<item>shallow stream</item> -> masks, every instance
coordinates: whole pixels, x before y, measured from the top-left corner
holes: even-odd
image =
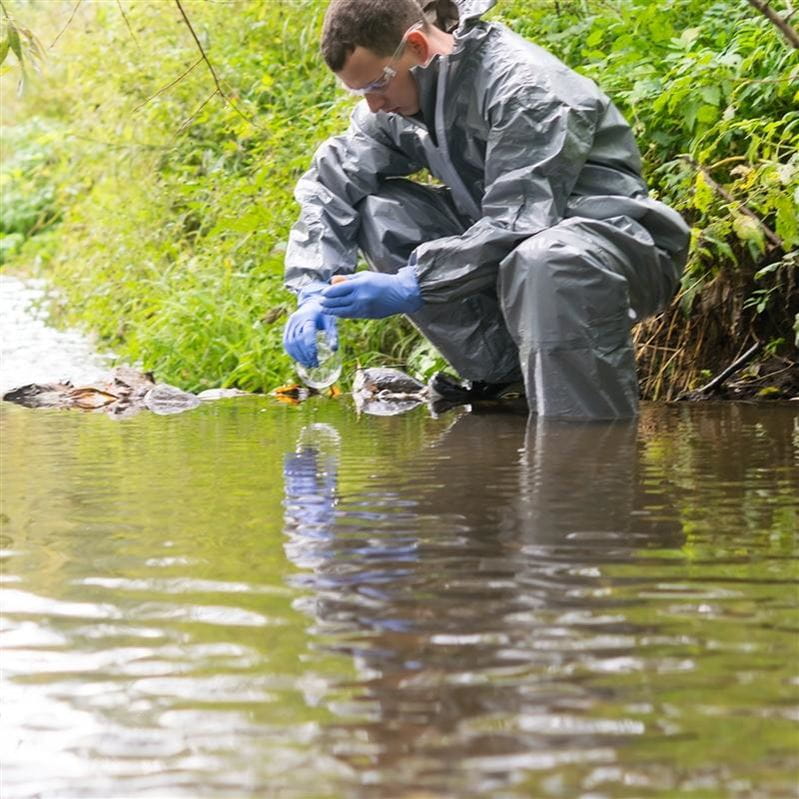
[[[469,799],[473,797],[795,797],[799,759],[798,596],[799,405],[646,405],[636,424],[561,424],[455,411],[432,419],[423,407],[397,418],[357,417],[347,398],[287,406],[267,398],[237,398],[168,418],[145,413],[122,421],[95,414],[0,406],[2,444],[2,796],[11,797],[275,797],[281,799]]]
[[[0,624],[0,796],[24,798],[429,799],[576,797],[795,797],[799,764],[799,569],[799,404],[646,406],[637,423],[580,425],[535,422],[519,416],[455,411],[432,419],[423,407],[397,418],[358,417],[348,399],[315,399],[298,406],[253,397],[223,400],[171,418],[143,412],[126,420],[76,411],[32,410],[0,402],[2,470]],[[33,381],[92,380],[108,368],[84,336],[52,330],[35,306],[46,286],[1,276],[2,389]]]

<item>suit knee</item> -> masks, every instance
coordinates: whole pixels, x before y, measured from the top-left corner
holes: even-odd
[[[535,345],[558,344],[572,346],[588,340],[601,330],[611,328],[625,336],[629,328],[629,303],[627,280],[602,261],[601,256],[580,239],[553,229],[523,242],[501,265],[500,292],[509,327]]]

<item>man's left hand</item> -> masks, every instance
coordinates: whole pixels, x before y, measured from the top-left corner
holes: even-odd
[[[406,266],[393,275],[369,271],[360,272],[325,289],[319,297],[324,313],[335,316],[350,318],[381,318],[400,313],[412,313],[420,308],[423,304],[414,266]]]

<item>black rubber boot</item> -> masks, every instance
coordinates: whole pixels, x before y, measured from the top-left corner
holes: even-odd
[[[477,381],[472,382],[469,393],[473,401],[496,401],[525,399],[525,389],[523,381],[519,380],[497,383],[489,383]]]
[[[456,403],[464,404],[485,402],[514,401],[525,400],[525,389],[522,380],[515,380],[507,382],[493,383],[472,380],[471,384],[459,382],[456,378],[440,371],[432,378],[428,384],[432,392],[442,399]]]

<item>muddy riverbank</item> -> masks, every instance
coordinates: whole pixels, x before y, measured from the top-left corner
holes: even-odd
[[[49,325],[47,319],[48,289],[45,281],[0,275],[0,394],[32,384],[53,388],[50,392],[35,389],[44,398],[27,403],[44,407],[49,405],[61,407],[104,408],[106,412],[128,411],[133,403],[127,402],[131,392],[125,392],[124,402],[119,403],[113,389],[115,376],[112,372],[113,355],[98,353],[93,338],[78,331],[60,331]],[[682,401],[722,400],[762,402],[799,399],[799,366],[792,359],[756,352],[722,380],[708,380],[704,391],[701,387],[683,396]],[[100,387],[100,392],[88,397],[91,386]]]

